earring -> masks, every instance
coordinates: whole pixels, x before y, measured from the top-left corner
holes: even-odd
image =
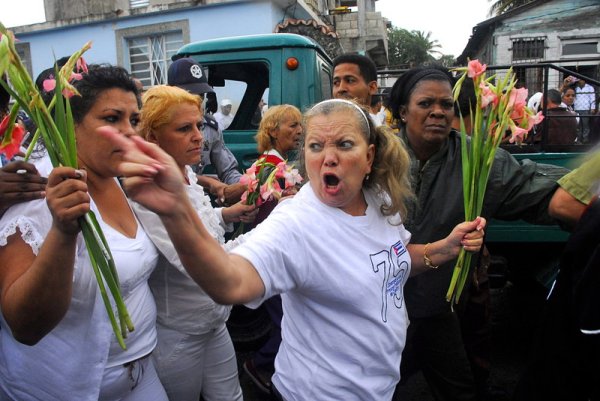
[[[406,123],[406,119],[404,118],[401,119],[403,123]]]
[[[367,180],[368,182],[370,178],[370,174],[367,174],[364,179],[366,183]]]

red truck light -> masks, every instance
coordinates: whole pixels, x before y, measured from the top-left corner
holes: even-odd
[[[290,70],[294,70],[298,68],[299,64],[299,63],[298,59],[294,57],[291,57],[286,60],[286,67]]]

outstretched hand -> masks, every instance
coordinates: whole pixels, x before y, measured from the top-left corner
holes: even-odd
[[[483,244],[484,233],[484,229],[487,223],[486,219],[482,217],[477,217],[475,220],[458,224],[452,231],[447,238],[451,246],[460,247],[464,248],[467,252],[478,252]]]
[[[181,172],[173,159],[157,145],[146,141],[138,136],[127,137],[121,134],[113,128],[107,126],[98,128],[98,132],[106,138],[123,153],[123,161],[119,167],[119,172],[122,176],[121,181],[128,196],[135,201],[158,214],[165,215],[173,213],[185,195],[184,183]]]

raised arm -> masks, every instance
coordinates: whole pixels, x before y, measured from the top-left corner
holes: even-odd
[[[83,173],[70,168],[57,168],[50,174],[47,190],[47,202],[52,214],[53,223],[36,257],[29,245],[21,237],[20,232],[8,237],[7,245],[0,248],[0,303],[3,315],[16,340],[29,345],[35,344],[56,326],[67,312],[71,301],[76,243],[76,238],[80,228],[76,220],[90,209],[86,183],[82,179]]]
[[[154,144],[149,143],[138,137],[127,138],[108,128],[102,132],[106,137],[123,150],[125,162],[121,163],[120,170],[125,179],[123,181],[126,191],[131,198],[159,215],[166,229],[183,265],[194,280],[217,302],[224,304],[244,303],[262,296],[265,290],[264,285],[258,273],[250,262],[239,256],[227,254],[205,228],[187,197],[181,178],[181,174],[172,158]]]

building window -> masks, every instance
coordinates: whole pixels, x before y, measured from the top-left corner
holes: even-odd
[[[145,87],[167,83],[167,69],[171,62],[171,58],[183,44],[182,33],[181,31],[133,38],[127,39],[127,46],[129,53],[129,61],[130,71],[133,76],[141,80]]]
[[[26,42],[16,42],[15,45],[16,50],[30,76],[33,76],[32,72],[31,63],[31,58],[30,43]]]
[[[598,40],[587,41],[575,42],[563,43],[562,48],[562,55],[565,56],[590,55],[599,55],[598,46]]]
[[[168,67],[171,63],[171,58],[184,44],[189,43],[189,24],[188,20],[182,20],[124,29],[116,31],[117,49],[117,57],[118,63],[128,69],[132,75],[140,80],[146,88],[152,86],[167,83],[167,73]]]
[[[131,0],[129,1],[130,7],[131,9],[143,7],[145,7],[149,5],[149,0]]]
[[[544,59],[545,43],[545,38],[520,38],[518,39],[513,39],[512,44],[512,55],[513,61],[535,61]]]

